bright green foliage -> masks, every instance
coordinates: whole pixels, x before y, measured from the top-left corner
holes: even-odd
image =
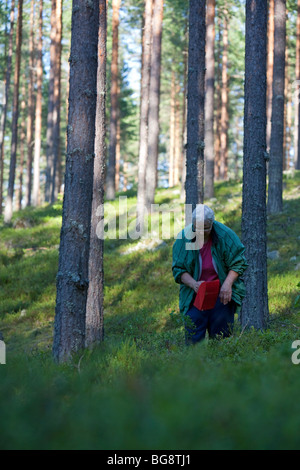
[[[93,350],[86,350],[74,357],[71,364],[58,366],[53,363],[51,353],[59,238],[61,218],[61,203],[15,214],[12,228],[0,227],[0,328],[7,346],[7,364],[0,366],[1,399],[0,404],[1,423],[0,444],[1,449],[216,449],[300,449],[299,366],[292,364],[292,343],[300,338],[299,308],[296,304],[299,287],[300,240],[299,196],[300,172],[293,177],[285,177],[284,212],[268,219],[268,251],[278,251],[279,258],[268,260],[269,274],[269,298],[271,318],[267,331],[242,331],[237,321],[232,338],[204,342],[190,349],[185,346],[183,329],[178,307],[178,289],[171,274],[171,253],[173,240],[164,240],[165,244],[157,250],[136,250],[139,240],[106,240],[105,248],[105,341]],[[217,183],[215,199],[206,202],[215,209],[216,218],[240,233],[241,215],[241,182]],[[176,190],[158,190],[156,196],[156,203],[178,201]],[[135,194],[130,195],[128,206],[136,204]]]

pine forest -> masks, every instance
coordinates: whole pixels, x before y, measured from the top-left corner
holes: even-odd
[[[0,366],[0,411],[3,428],[0,437],[1,450],[102,450],[100,464],[176,464],[182,466],[197,463],[197,450],[299,450],[300,276],[300,0],[0,0]]]

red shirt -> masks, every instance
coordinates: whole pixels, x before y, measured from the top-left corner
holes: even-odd
[[[200,264],[200,269],[202,264],[202,270],[201,275],[199,281],[210,281],[219,280],[218,275],[214,267],[211,253],[212,239],[210,238],[203,246],[200,250],[199,252]],[[202,259],[202,263],[201,262]]]

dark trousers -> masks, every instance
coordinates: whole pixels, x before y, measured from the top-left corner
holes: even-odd
[[[186,314],[185,323],[185,328],[186,344],[194,344],[199,342],[204,339],[207,330],[210,338],[223,337],[227,337],[231,334],[234,321],[234,314],[236,309],[236,305],[234,301],[232,301],[225,305],[218,298],[215,306],[213,309],[201,311],[194,307],[192,302],[190,309]]]

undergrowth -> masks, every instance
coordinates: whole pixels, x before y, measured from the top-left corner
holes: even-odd
[[[268,259],[268,274],[270,321],[266,331],[243,330],[236,319],[233,335],[225,340],[207,340],[191,348],[185,347],[183,326],[178,307],[178,287],[174,282],[171,271],[172,239],[163,239],[153,248],[138,245],[139,240],[106,240],[104,265],[105,281],[105,341],[93,349],[82,351],[69,364],[55,365],[52,359],[52,345],[61,214],[61,200],[52,206],[46,205],[38,209],[30,208],[15,214],[10,228],[0,224],[0,329],[6,345],[6,364],[0,367],[1,392],[0,411],[2,426],[0,441],[1,449],[223,449],[299,449],[300,406],[298,397],[300,365],[292,364],[293,342],[300,339],[299,302],[300,225],[299,204],[300,172],[291,177],[285,176],[284,209],[282,213],[268,218],[268,252],[277,252],[275,257]],[[228,225],[240,235],[242,184],[237,181],[216,184],[216,197],[206,203],[215,210],[216,219]],[[156,204],[171,204],[179,200],[179,190],[157,190]],[[136,194],[129,194],[128,204],[132,207],[136,202]],[[110,204],[117,210],[118,200]]]

